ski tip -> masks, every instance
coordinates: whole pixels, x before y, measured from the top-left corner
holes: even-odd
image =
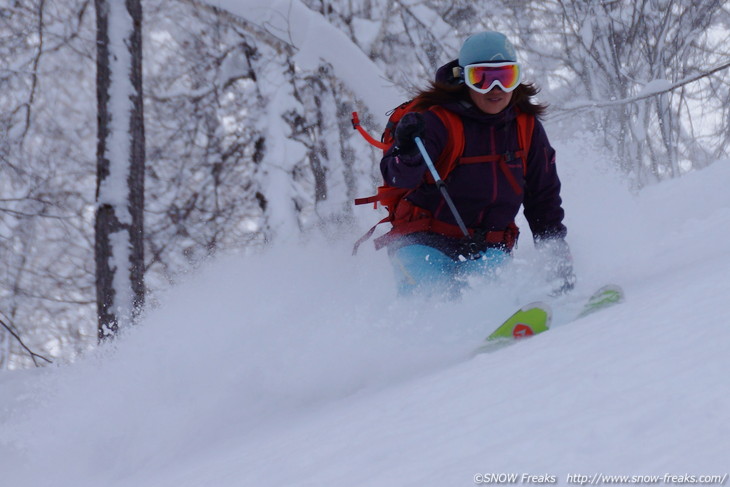
[[[550,305],[542,301],[536,301],[531,303],[527,304],[520,308],[519,312],[526,312],[532,310],[542,310],[546,315],[546,327],[549,328],[552,321],[553,314],[552,309]]]
[[[596,295],[597,293],[608,292],[615,292],[622,295],[624,294],[623,288],[620,285],[616,284],[607,284],[602,287],[596,291]]]
[[[529,303],[521,307],[519,311],[528,311],[531,309],[541,309],[551,315],[552,311],[551,307],[548,303],[541,301],[534,301],[536,302]]]
[[[582,311],[578,314],[577,318],[582,318],[597,311],[623,302],[624,300],[624,294],[623,289],[619,286],[614,284],[610,284],[602,287],[592,294],[583,307]]]
[[[591,297],[604,297],[608,296],[611,298],[611,302],[616,303],[620,303],[624,301],[625,295],[623,289],[620,285],[614,284],[608,284],[598,289]]]

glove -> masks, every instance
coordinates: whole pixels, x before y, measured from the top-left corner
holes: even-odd
[[[574,287],[577,280],[573,270],[572,257],[569,245],[564,239],[560,238],[556,238],[539,242],[539,249],[545,255],[546,261],[546,270],[548,282],[553,289],[552,294],[555,296],[565,294],[571,291]]]
[[[423,117],[420,113],[414,112],[409,112],[403,116],[396,126],[395,133],[395,142],[401,154],[408,155],[415,154],[418,150],[414,139],[417,137],[423,138],[425,131],[425,122]]]

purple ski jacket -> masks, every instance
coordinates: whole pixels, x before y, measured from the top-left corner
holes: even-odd
[[[568,230],[563,224],[564,212],[561,206],[560,184],[555,163],[555,150],[551,147],[542,124],[536,118],[525,171],[521,160],[508,162],[509,169],[523,190],[519,195],[496,162],[457,165],[444,180],[449,194],[467,227],[487,231],[504,231],[514,220],[521,205],[535,239],[564,238]],[[469,101],[459,101],[442,106],[459,115],[464,127],[465,146],[462,157],[502,154],[519,150],[515,109],[511,106],[496,115],[485,114]],[[457,223],[436,184],[426,184],[424,177],[428,170],[420,153],[395,155],[392,148],[381,160],[381,170],[385,183],[396,187],[414,189],[406,198],[409,202],[432,213],[434,218],[450,224]],[[423,113],[425,124],[424,144],[431,159],[436,161],[444,148],[448,136],[447,129],[435,113],[428,111]],[[421,243],[440,248],[450,254],[449,247],[456,248],[458,239],[426,234],[408,235],[396,239],[390,244],[391,248],[410,243]]]

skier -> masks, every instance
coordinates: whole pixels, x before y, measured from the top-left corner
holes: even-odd
[[[380,166],[386,185],[410,190],[398,204],[392,221],[393,229],[380,240],[387,247],[396,275],[400,295],[425,291],[458,295],[466,276],[492,274],[508,261],[519,232],[513,221],[522,205],[537,247],[548,256],[549,278],[557,294],[573,289],[575,281],[570,250],[565,240],[567,231],[562,222],[564,217],[560,194],[561,184],[555,167],[555,153],[539,120],[547,108],[531,99],[539,91],[534,84],[522,82],[521,68],[512,44],[502,33],[486,31],[473,35],[463,43],[457,59],[439,68],[435,81],[415,98],[413,111],[405,114],[395,128],[395,145],[384,154]],[[443,174],[447,195],[429,178],[426,158],[436,162],[456,136],[434,109],[439,107],[459,116],[463,151],[447,174]],[[456,211],[449,209],[449,196]],[[520,140],[526,132],[528,141]],[[417,141],[424,143],[420,150]]]

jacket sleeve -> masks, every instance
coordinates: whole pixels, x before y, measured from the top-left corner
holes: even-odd
[[[567,233],[567,229],[563,224],[564,212],[560,195],[561,183],[556,170],[556,152],[550,144],[543,126],[536,118],[530,149],[528,156],[524,203],[524,213],[536,241],[545,239],[564,238]]]
[[[424,175],[428,171],[421,153],[417,150],[412,154],[398,154],[394,146],[389,149],[381,160],[380,167],[384,182],[388,185],[403,188],[417,188],[423,181]],[[431,159],[435,163],[446,144],[446,128],[435,113],[428,111],[423,113],[425,125],[424,145]]]

